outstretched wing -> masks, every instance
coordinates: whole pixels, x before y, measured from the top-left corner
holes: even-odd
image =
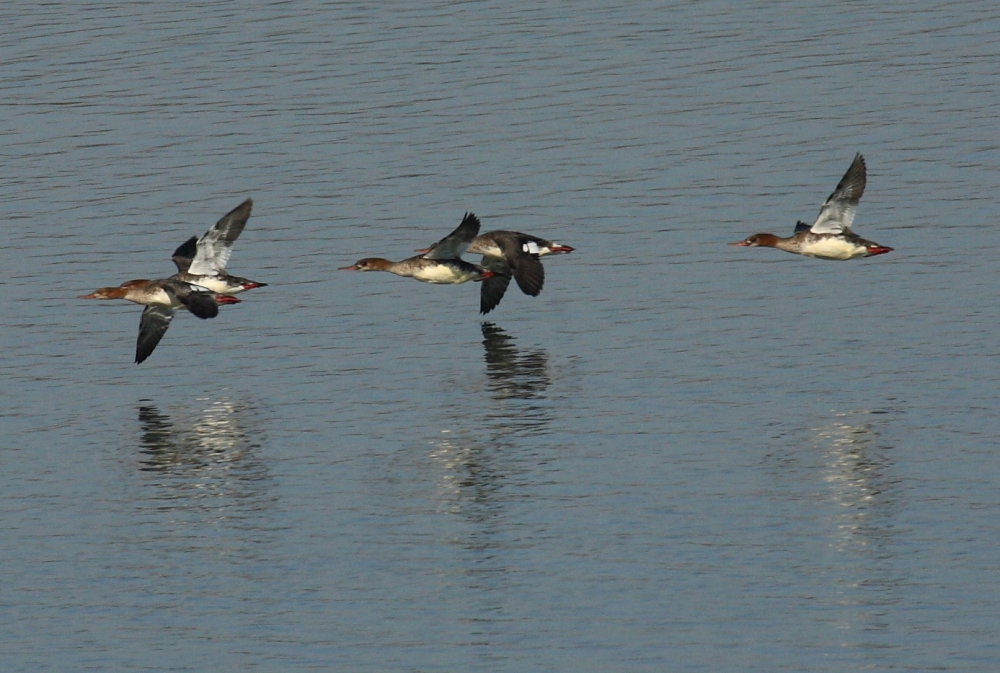
[[[446,237],[432,245],[424,255],[425,258],[438,260],[459,258],[466,250],[471,242],[478,234],[480,227],[480,220],[472,213],[466,213],[460,225]]]
[[[483,256],[481,266],[485,269],[491,271],[495,274],[483,280],[481,286],[481,297],[480,312],[485,315],[494,309],[502,300],[509,285],[512,275],[512,271],[509,265],[504,260],[493,257]]]
[[[147,305],[141,316],[137,342],[135,360],[136,364],[142,363],[153,351],[164,335],[174,315],[174,310],[168,306],[160,304]]]
[[[838,234],[850,230],[855,217],[857,206],[866,186],[866,166],[863,156],[858,152],[851,165],[833,192],[821,208],[820,213],[810,229],[814,234]]]
[[[248,199],[221,218],[216,224],[197,241],[195,254],[186,272],[196,275],[217,275],[224,272],[232,251],[232,246],[245,227],[252,210],[252,200]],[[189,240],[174,253],[175,261],[180,266],[176,259],[179,253],[190,251]]]
[[[527,295],[536,296],[541,292],[545,277],[544,268],[539,258],[539,247],[532,237],[522,234],[515,237],[504,237],[500,244],[506,261],[510,266],[513,276],[521,290]]]
[[[218,303],[213,292],[203,287],[179,281],[172,281],[164,284],[164,289],[175,296],[180,303],[192,313],[202,319],[215,318],[218,314]]]

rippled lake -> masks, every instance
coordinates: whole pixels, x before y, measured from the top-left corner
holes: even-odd
[[[776,3],[254,3],[8,3],[0,7],[0,216],[5,224],[0,412],[0,565],[0,668],[6,671],[990,671],[999,669],[1000,345],[998,341],[1000,9],[994,2],[824,3],[793,0]],[[266,284],[210,321],[179,314],[149,361],[132,364],[140,307],[75,299],[99,287],[172,274],[170,252],[249,196],[255,207],[228,268]],[[390,275],[337,272],[363,256],[402,259],[451,231],[470,210],[490,229],[521,230],[577,248],[546,261],[545,291],[535,299],[512,288],[495,312],[479,316],[479,286],[435,287]],[[726,244],[762,230],[788,235],[797,219],[811,221],[858,151],[867,156],[868,182],[854,229],[895,252],[840,264]]]

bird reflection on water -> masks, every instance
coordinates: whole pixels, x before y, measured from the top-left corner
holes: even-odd
[[[512,432],[544,433],[552,419],[550,410],[545,403],[545,394],[551,383],[546,351],[539,349],[522,353],[515,345],[513,339],[502,329],[491,323],[482,323],[482,329],[488,386],[496,402],[495,407],[488,416],[486,425],[492,429],[495,437],[499,438]]]
[[[535,459],[535,438],[547,434],[553,415],[546,396],[551,382],[548,353],[541,349],[522,351],[505,331],[492,323],[482,323],[485,366],[484,395],[477,396],[479,412],[472,410],[456,417],[453,409],[445,410],[451,425],[432,441],[427,456],[435,467],[434,488],[435,512],[457,517],[440,528],[450,531],[449,542],[462,550],[467,588],[474,592],[476,609],[470,617],[480,624],[482,637],[489,637],[489,623],[500,618],[508,593],[509,577],[506,550],[517,545],[517,532],[509,528],[506,514],[511,499],[522,500],[535,484],[533,474],[539,467]]]
[[[269,500],[266,483],[269,479],[267,468],[255,455],[258,435],[246,429],[242,423],[254,421],[252,409],[225,399],[205,400],[198,410],[181,410],[181,421],[176,423],[147,399],[139,402],[138,419],[141,431],[139,441],[141,454],[139,470],[162,489],[164,498],[171,501],[170,508],[197,508],[245,510],[263,508]]]
[[[889,523],[895,507],[895,481],[891,476],[892,463],[886,446],[880,443],[879,433],[869,418],[859,419],[855,413],[841,413],[836,421],[814,429],[814,442],[824,458],[823,479],[829,486],[831,495],[838,508],[837,525],[838,534],[836,546],[841,551],[862,551],[878,556],[878,550],[891,530]]]
[[[835,552],[835,568],[830,574],[839,584],[841,613],[836,621],[838,629],[859,629],[869,633],[887,628],[883,618],[885,606],[895,601],[899,593],[899,578],[892,572],[896,513],[899,507],[898,478],[894,476],[890,448],[881,438],[878,425],[872,415],[886,413],[863,411],[837,414],[837,419],[812,430],[813,442],[823,461],[820,471],[833,505],[828,521],[832,524],[830,548]]]
[[[550,384],[547,353],[543,350],[521,352],[507,333],[492,323],[482,323],[486,368],[486,387],[492,398],[482,419],[472,419],[478,438],[486,431],[486,441],[471,438],[447,429],[441,433],[447,437],[436,442],[431,457],[444,462],[447,467],[446,480],[456,495],[464,493],[474,502],[484,502],[487,495],[497,490],[498,486],[490,475],[495,471],[490,467],[500,453],[514,450],[513,435],[544,435],[553,417],[544,397]]]

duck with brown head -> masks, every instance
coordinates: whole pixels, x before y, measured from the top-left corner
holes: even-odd
[[[850,167],[833,192],[823,205],[817,218],[812,225],[799,221],[793,235],[786,238],[767,233],[759,233],[729,245],[743,247],[771,247],[797,254],[831,260],[843,260],[880,255],[891,252],[891,248],[860,237],[851,230],[857,207],[866,185],[866,164],[863,156],[859,152]]]
[[[473,213],[466,213],[461,223],[453,232],[430,247],[425,253],[396,262],[380,258],[364,258],[352,265],[338,269],[350,271],[382,271],[432,284],[459,284],[471,281],[479,281],[494,276],[493,272],[459,258],[477,234],[480,226],[479,220]]]
[[[121,299],[146,306],[141,317],[135,360],[137,364],[148,358],[164,335],[177,310],[183,307],[198,317],[204,319],[217,317],[219,304],[239,303],[240,299],[230,296],[216,294],[206,288],[175,280],[150,280],[140,279],[128,281],[117,287],[103,287],[79,298],[106,300]]]

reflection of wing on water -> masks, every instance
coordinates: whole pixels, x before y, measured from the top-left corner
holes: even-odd
[[[175,424],[168,415],[161,413],[156,406],[144,400],[139,403],[138,418],[141,430],[140,441],[141,452],[140,471],[156,479],[158,485],[168,491],[167,496],[173,503],[172,508],[182,508],[193,503],[185,501],[195,500],[200,508],[209,505],[205,498],[222,498],[210,506],[229,507],[239,503],[241,507],[258,505],[267,495],[261,482],[268,480],[267,467],[255,457],[255,433],[248,432],[241,425],[241,418],[253,416],[251,411],[226,399],[206,401],[202,409],[182,413],[186,421]]]
[[[172,426],[169,418],[163,415],[153,406],[139,406],[139,421],[142,427],[142,434],[141,443],[149,454],[170,453]]]
[[[440,428],[428,442],[430,449],[426,452],[422,440],[417,464],[433,467],[434,507],[439,514],[460,517],[461,525],[445,522],[444,530],[455,531],[456,541],[469,552],[465,576],[475,599],[482,602],[482,614],[492,614],[508,591],[509,573],[503,548],[509,544],[510,535],[507,514],[512,493],[526,487],[518,476],[531,471],[537,462],[538,443],[544,441],[554,414],[546,395],[551,382],[547,353],[540,349],[523,351],[516,347],[514,339],[493,323],[481,323],[485,362],[484,379],[468,385],[478,387],[475,392],[462,391],[461,396],[449,395],[440,412]],[[396,492],[409,476],[405,472],[391,481],[391,488]],[[464,404],[460,413],[456,413],[455,403]],[[392,463],[398,467],[402,461],[396,460]]]
[[[504,330],[491,323],[482,323],[483,344],[485,349],[486,373],[489,380],[491,389],[499,399],[510,398],[524,400],[542,398],[550,383],[548,372],[548,357],[544,350],[531,351],[522,354]]]
[[[462,418],[470,424],[466,430],[442,429],[442,439],[432,441],[431,457],[442,469],[439,484],[440,495],[446,508],[455,508],[480,523],[497,515],[501,511],[493,497],[503,488],[503,475],[509,473],[509,467],[497,468],[497,461],[508,462],[516,458],[518,444],[513,438],[517,436],[545,434],[553,416],[544,395],[550,384],[547,353],[542,350],[522,352],[506,332],[492,323],[481,323],[486,366],[486,386],[492,396],[482,416]]]

